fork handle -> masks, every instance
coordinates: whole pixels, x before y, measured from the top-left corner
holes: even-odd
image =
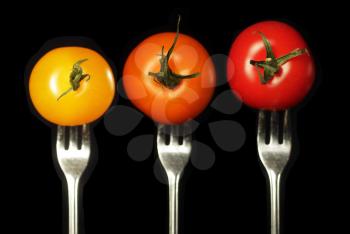
[[[169,234],[178,234],[178,211],[179,187],[180,175],[168,174],[169,190]]]
[[[271,211],[270,215],[271,219],[271,234],[280,234],[280,184],[281,174],[279,173],[274,172],[270,171],[271,172],[268,172],[270,187],[270,207]]]
[[[78,208],[78,201],[79,179],[71,176],[67,176],[66,178],[68,187],[68,212],[69,230],[69,234],[78,234]]]

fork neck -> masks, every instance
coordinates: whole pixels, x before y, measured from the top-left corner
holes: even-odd
[[[69,229],[69,234],[78,234],[79,218],[78,219],[79,207],[78,199],[79,197],[79,187],[80,177],[74,176],[66,176],[67,183],[68,189],[68,209]]]
[[[175,185],[179,184],[182,173],[181,172],[179,173],[167,173],[168,180],[169,186],[174,185]]]
[[[268,173],[269,173],[270,194],[270,207],[271,211],[270,216],[271,226],[271,234],[280,234],[280,226],[281,228],[280,219],[280,209],[281,181],[281,173],[270,170]]]
[[[178,220],[179,214],[178,216],[179,198],[179,184],[181,176],[181,173],[177,174],[170,173],[168,174],[169,190],[169,234],[178,234]]]

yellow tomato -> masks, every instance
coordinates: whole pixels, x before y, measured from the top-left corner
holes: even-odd
[[[62,47],[51,50],[39,59],[32,71],[29,80],[29,89],[30,97],[34,106],[40,115],[50,122],[63,126],[76,126],[86,124],[94,121],[102,116],[109,107],[113,100],[115,92],[115,84],[112,70],[107,61],[99,54],[95,51],[87,48],[77,47]],[[87,59],[80,66],[84,74],[89,75],[90,79],[87,78],[80,81],[80,85],[78,89],[70,91],[65,95],[59,98],[65,91],[72,87],[70,83],[70,76],[73,69],[73,65],[83,59]]]

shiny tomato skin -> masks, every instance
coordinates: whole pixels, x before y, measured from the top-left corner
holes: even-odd
[[[262,32],[271,43],[272,50],[276,58],[280,57],[287,54],[296,49],[308,48],[306,43],[301,34],[288,24],[276,21],[265,21],[253,25],[247,28],[238,35],[231,48],[229,55],[230,62],[228,62],[227,71],[229,83],[234,93],[247,105],[256,109],[275,110],[282,110],[291,108],[301,102],[309,92],[315,80],[315,65],[309,49],[307,53],[292,59],[283,65],[278,73],[266,84],[261,84],[256,67],[250,64],[250,60],[263,61],[266,59],[266,50],[263,43],[262,38],[257,32]]]
[[[111,68],[108,63],[100,54],[93,50],[81,47],[60,47],[52,50],[42,56],[35,64],[31,72],[29,80],[29,92],[32,103],[37,112],[45,119],[51,123],[63,126],[77,126],[90,123],[98,119],[104,114],[111,104],[114,98],[115,88],[114,76]],[[82,59],[89,59],[81,64],[84,74],[89,74],[90,78],[88,81],[84,80],[80,82],[80,86],[78,90],[70,92],[59,100],[56,99],[70,87],[69,78],[74,63]]]
[[[195,78],[182,80],[178,86],[172,89],[163,86],[147,73],[160,71],[160,60],[161,49],[164,44],[166,54],[173,43],[176,33],[161,33],[150,36],[140,43],[130,54],[124,66],[123,75],[123,85],[128,97],[136,107],[156,122],[167,124],[180,124],[196,117],[199,113],[203,111],[210,101],[214,91],[216,80],[215,67],[206,49],[196,40],[184,34],[180,34],[174,50],[170,58],[169,65],[174,72],[182,75],[186,75],[200,72],[199,76]]]

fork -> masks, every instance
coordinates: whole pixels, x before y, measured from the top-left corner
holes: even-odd
[[[78,127],[69,127],[69,141],[67,149],[66,146],[66,140],[65,127],[57,126],[56,152],[57,154],[58,163],[65,177],[67,185],[68,191],[68,211],[69,227],[68,225],[69,234],[78,234],[78,214],[79,204],[78,200],[79,194],[79,183],[82,175],[87,167],[89,161],[90,155],[90,139],[89,126],[83,125],[81,132]],[[81,134],[81,147],[78,142],[79,136],[79,131]]]
[[[157,145],[157,149],[159,158],[162,165],[167,175],[169,187],[169,234],[178,234],[178,204],[179,184],[181,176],[189,160],[192,146],[191,141],[190,127],[186,124],[179,126],[180,125],[165,126],[167,125],[158,124]],[[169,143],[166,138],[167,134],[170,137]],[[170,128],[169,135],[167,132],[167,128]]]
[[[280,234],[280,193],[281,177],[290,157],[292,146],[292,142],[291,125],[290,114],[287,109],[283,114],[283,127],[282,131],[279,131],[279,112],[271,112],[269,137],[267,136],[268,128],[266,122],[268,120],[267,113],[263,111],[259,111],[258,124],[257,143],[260,160],[266,170],[268,176],[270,188],[270,206],[271,212],[270,216],[271,220],[271,234]],[[282,136],[279,138],[279,132],[282,132]],[[268,142],[265,140],[269,138]],[[282,141],[278,140],[282,138]]]

